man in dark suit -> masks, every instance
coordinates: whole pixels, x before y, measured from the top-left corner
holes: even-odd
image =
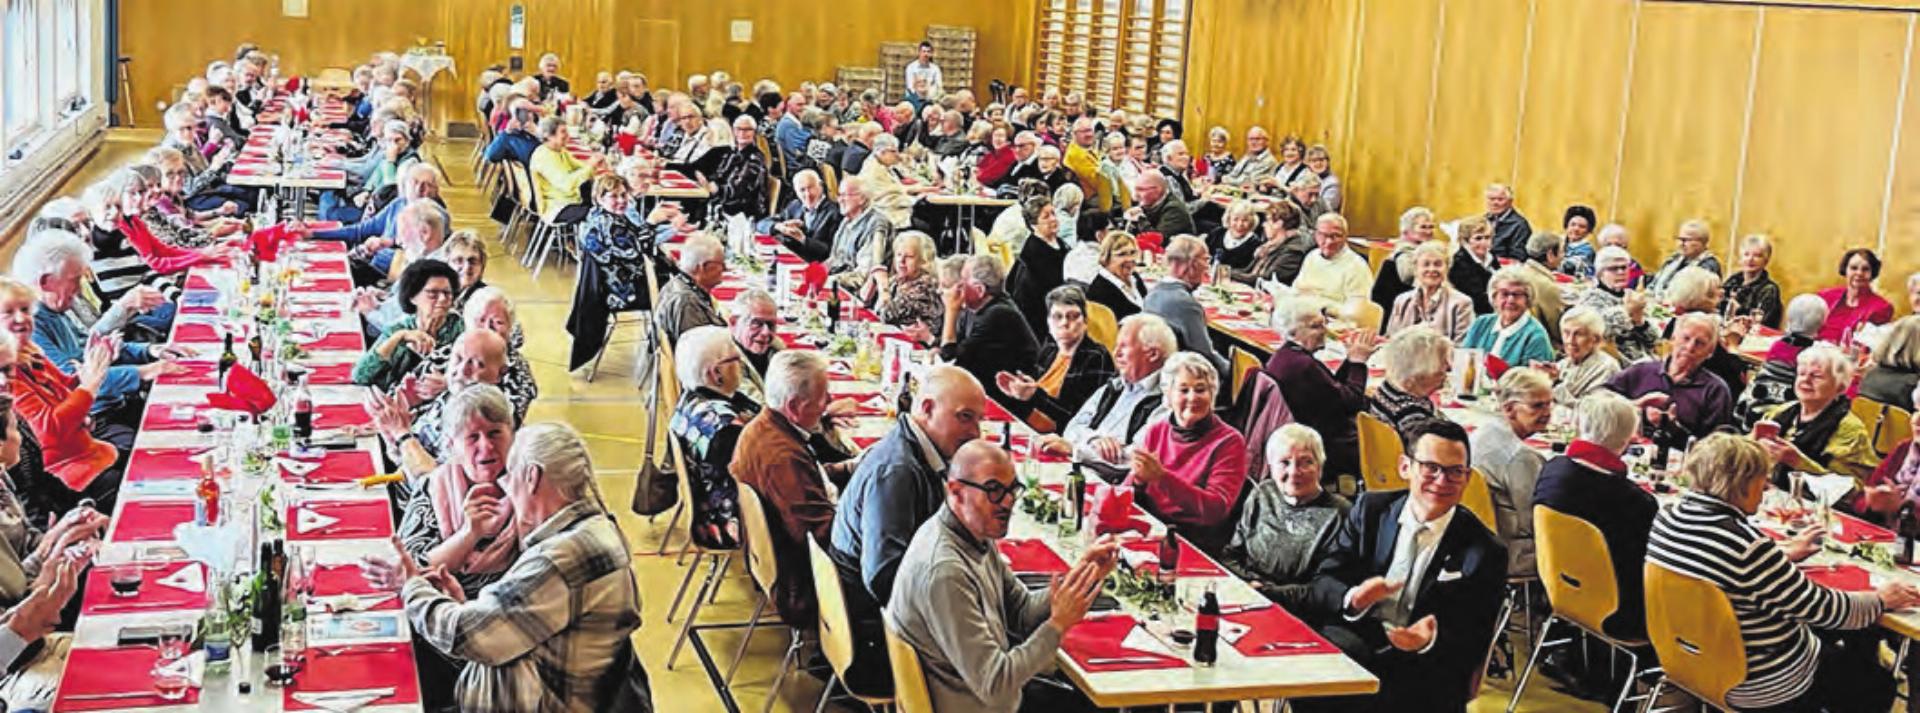
[[[1017,403],[1002,392],[995,379],[1000,372],[1033,373],[1037,366],[1039,346],[1027,320],[1006,294],[1004,283],[1007,267],[996,255],[985,254],[970,256],[965,263],[962,280],[956,289],[943,291],[945,313],[939,348],[941,357],[970,372],[983,384],[987,395],[1003,405]]]
[[[757,231],[778,237],[784,246],[801,258],[813,262],[824,262],[831,253],[833,239],[842,221],[842,215],[836,203],[827,199],[821,178],[813,169],[807,169],[796,174],[793,182],[796,199],[790,202],[777,214],[761,221]]]
[[[1457,507],[1472,470],[1467,434],[1460,425],[1437,419],[1416,421],[1405,430],[1410,452],[1400,458],[1400,473],[1412,484],[1408,491],[1366,493],[1353,505],[1320,567],[1308,596],[1308,613],[1320,617],[1322,635],[1381,679],[1379,692],[1372,696],[1295,702],[1297,711],[1464,711],[1486,657],[1503,600],[1507,559],[1504,546],[1475,518]]]

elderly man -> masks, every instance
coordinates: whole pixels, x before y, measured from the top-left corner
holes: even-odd
[[[769,173],[765,159],[756,146],[757,124],[751,117],[741,116],[732,121],[732,141],[726,150],[707,151],[701,158],[682,167],[706,178],[713,197],[709,204],[720,216],[743,215],[755,220],[768,212]]]
[[[888,265],[896,225],[872,205],[866,181],[856,176],[849,176],[839,183],[839,204],[843,217],[832,237],[830,254],[826,256],[827,268],[841,286],[857,292],[865,283],[872,271],[882,269]]]
[[[1209,281],[1211,270],[1208,251],[1202,238],[1190,235],[1180,235],[1170,240],[1165,251],[1165,260],[1168,270],[1167,276],[1153,286],[1141,301],[1144,312],[1161,317],[1177,336],[1181,350],[1196,352],[1207,358],[1223,376],[1228,374],[1229,364],[1215,349],[1208,329],[1206,312],[1191,292]]]
[[[1167,183],[1171,197],[1175,198],[1191,212],[1204,204],[1190,177],[1193,164],[1193,156],[1183,140],[1175,139],[1162,144],[1159,149],[1160,157],[1158,172],[1167,179]]]
[[[1016,186],[1024,179],[1044,180],[1044,176],[1037,166],[1038,152],[1041,142],[1038,136],[1030,131],[1022,131],[1012,136],[1012,145],[1014,164],[1000,177],[996,180],[988,182],[989,186],[997,189],[1009,186]]]
[[[715,306],[711,290],[720,284],[725,271],[725,250],[719,239],[709,234],[701,233],[689,237],[682,246],[676,264],[679,271],[661,291],[659,301],[655,308],[654,316],[666,339],[676,344],[682,335],[693,328],[706,325],[725,327],[725,323]]]
[[[1617,587],[1619,608],[1601,624],[1606,634],[1622,639],[1645,638],[1643,571],[1648,539],[1659,506],[1654,496],[1628,479],[1629,470],[1622,457],[1637,431],[1639,418],[1633,405],[1615,393],[1601,391],[1581,400],[1575,410],[1576,437],[1563,452],[1544,464],[1533,487],[1532,502],[1581,519],[1597,527],[1606,539]]]
[[[1134,189],[1138,204],[1128,211],[1128,219],[1137,227],[1136,232],[1157,232],[1164,236],[1188,235],[1197,232],[1196,224],[1186,202],[1172,195],[1169,189],[1168,179],[1165,174],[1156,171],[1142,174]]]
[[[1380,679],[1380,691],[1367,699],[1307,702],[1300,710],[1465,711],[1471,680],[1477,675],[1490,645],[1505,586],[1506,552],[1494,535],[1472,515],[1461,516],[1458,504],[1473,471],[1466,432],[1459,424],[1430,419],[1407,429],[1407,453],[1399,459],[1399,473],[1414,486],[1406,490],[1362,494],[1342,523],[1314,581],[1307,608],[1326,622],[1320,632]]]
[[[570,94],[570,83],[558,74],[560,67],[560,59],[556,53],[546,53],[539,59],[537,78],[539,82],[540,90],[539,100],[545,102],[554,98],[556,94]]]
[[[1556,352],[1563,346],[1559,327],[1560,319],[1567,309],[1564,296],[1555,275],[1559,273],[1565,252],[1565,238],[1549,231],[1532,234],[1526,241],[1526,261],[1521,264],[1521,273],[1534,288],[1532,313],[1545,328]]]
[[[509,361],[509,345],[505,338],[492,330],[469,328],[455,341],[443,375],[445,387],[432,397],[413,405],[413,432],[429,453],[438,457],[441,443],[442,412],[450,397],[471,385],[482,384],[503,387]]]
[[[871,156],[874,139],[888,131],[880,124],[872,121],[856,124],[848,130],[849,143],[836,167],[843,178],[841,185],[845,185],[845,179],[855,176],[863,169],[867,159]]]
[[[1359,474],[1359,448],[1355,417],[1367,407],[1368,360],[1380,346],[1380,337],[1366,330],[1351,330],[1344,336],[1345,360],[1335,368],[1330,368],[1315,355],[1327,344],[1327,302],[1311,297],[1280,301],[1272,314],[1274,327],[1284,338],[1262,369],[1282,386],[1282,396],[1296,421],[1314,429],[1324,440],[1325,457],[1322,478],[1326,485],[1337,484],[1339,476]]]
[[[12,268],[13,276],[22,283],[38,287],[40,298],[33,316],[33,342],[64,374],[75,375],[84,363],[90,336],[74,319],[71,313],[84,283],[91,251],[81,239],[65,231],[44,231],[31,237],[15,256]],[[122,343],[113,365],[108,368],[90,409],[97,417],[114,411],[114,419],[131,424],[139,421],[138,407],[144,403],[142,387],[162,375],[186,371],[173,360],[187,353],[176,347],[135,342]],[[115,303],[124,310],[130,301],[165,299],[149,288],[135,288]]]
[[[1338,307],[1343,308],[1367,299],[1372,272],[1367,260],[1350,247],[1347,236],[1348,224],[1344,217],[1336,213],[1326,213],[1315,220],[1313,237],[1317,249],[1306,256],[1292,286],[1298,293],[1318,296],[1333,302]]]
[[[900,415],[897,424],[864,455],[843,494],[833,523],[829,551],[841,579],[854,634],[855,656],[843,682],[853,691],[885,695],[892,691],[890,668],[880,619],[881,607],[889,603],[900,561],[913,534],[943,505],[947,464],[964,443],[978,438],[987,398],[980,382],[959,367],[939,366],[929,372],[910,410]]]
[[[1551,421],[1553,407],[1551,379],[1542,371],[1520,366],[1509,370],[1499,380],[1494,390],[1499,417],[1481,422],[1471,437],[1472,460],[1484,475],[1491,494],[1496,523],[1488,523],[1508,549],[1507,574],[1512,577],[1532,577],[1535,572],[1533,509],[1535,482],[1545,461],[1542,455],[1523,441],[1545,430]]]
[[[1128,317],[1120,323],[1113,353],[1117,376],[1095,392],[1064,426],[1058,435],[1041,436],[1040,446],[1048,452],[1061,456],[1071,455],[1075,461],[1095,465],[1106,465],[1110,474],[1123,475],[1129,463],[1128,447],[1146,424],[1164,417],[1168,412],[1162,391],[1161,370],[1168,359],[1178,351],[1176,337],[1163,319],[1150,314],[1136,314]]]
[[[1220,178],[1219,183],[1230,186],[1249,187],[1256,186],[1274,176],[1278,170],[1279,163],[1270,150],[1270,137],[1265,127],[1255,126],[1247,131],[1246,138],[1247,152],[1233,168]]]
[[[510,109],[510,121],[506,130],[497,134],[485,151],[484,160],[492,164],[511,159],[525,166],[531,161],[533,153],[540,145],[540,140],[533,132],[537,127],[540,117],[538,106],[525,99],[516,99]]]
[[[1650,438],[1663,447],[1683,448],[1689,439],[1705,436],[1732,423],[1733,398],[1726,382],[1703,367],[1721,340],[1719,322],[1712,314],[1695,312],[1683,315],[1674,320],[1670,354],[1664,359],[1643,361],[1623,369],[1607,382],[1606,387],[1632,401],[1641,413]]]
[[[1063,165],[1074,174],[1083,191],[1090,201],[1089,207],[1100,211],[1117,212],[1125,207],[1115,205],[1117,198],[1109,188],[1109,184],[1100,171],[1101,154],[1094,119],[1081,117],[1072,124],[1069,143],[1063,149]]]
[[[1494,228],[1493,253],[1498,257],[1521,261],[1528,259],[1526,247],[1534,232],[1528,220],[1513,207],[1514,193],[1510,186],[1498,183],[1488,185],[1485,194],[1486,219]]]
[[[1115,543],[1106,538],[1081,555],[1080,559],[1048,588],[1030,592],[1012,573],[995,543],[1006,536],[1021,487],[1009,453],[997,446],[976,440],[959,448],[944,484],[945,506],[915,533],[899,566],[900,595],[885,613],[894,631],[918,653],[934,706],[939,710],[1012,711],[1020,709],[1031,679],[1051,669],[1065,632],[1081,620],[1117,563]],[[1061,686],[1034,686],[1032,705],[1061,694]]]
[[[987,394],[1003,404],[1016,403],[1000,390],[996,377],[1000,372],[1031,373],[1037,368],[1039,346],[1028,322],[1005,292],[1005,265],[996,255],[984,254],[967,257],[963,282],[943,292],[945,313],[940,342],[940,356],[969,372],[984,385]]]
[[[763,397],[766,387],[765,375],[771,360],[782,347],[775,333],[780,320],[776,302],[771,294],[759,288],[748,288],[739,293],[731,303],[729,310],[732,320],[730,332],[744,362],[740,391],[748,398],[757,403],[765,404]]]
[[[823,262],[831,254],[834,240],[843,219],[839,205],[827,197],[820,175],[812,169],[805,169],[794,175],[793,184],[796,199],[791,201],[777,214],[761,221],[758,227],[759,232],[773,235],[781,240],[782,245],[798,256],[810,262]]]

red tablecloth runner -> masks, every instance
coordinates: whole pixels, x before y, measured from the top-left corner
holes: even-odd
[[[1069,564],[1041,539],[1003,539],[998,542],[999,550],[1008,563],[1010,569],[1017,573],[1064,573],[1070,570]]]
[[[184,699],[170,702],[157,696],[73,701],[67,699],[74,695],[150,691],[153,687],[151,671],[159,655],[157,648],[146,646],[132,646],[102,649],[75,648],[70,651],[53,709],[59,711],[114,710],[163,706],[183,706],[198,705],[199,689],[189,688]]]
[[[211,409],[203,403],[185,405],[193,407],[190,414],[184,407],[179,413],[175,413],[176,404],[150,403],[141,426],[142,430],[157,431],[191,430],[197,427],[200,414]],[[337,429],[370,423],[370,418],[361,404],[322,404],[315,407],[315,428],[319,430]]]
[[[114,542],[138,542],[169,541],[174,539],[174,529],[178,524],[192,522],[194,515],[194,506],[187,502],[124,502],[118,517],[114,518],[112,533],[108,539]]]
[[[374,474],[376,469],[371,453],[357,450],[351,451],[329,451],[320,459],[318,467],[301,478],[283,470],[282,475],[287,481],[294,482],[302,480],[312,483],[337,483],[348,482]]]
[[[220,327],[211,324],[190,322],[185,322],[176,325],[171,342],[176,343],[217,343],[223,340],[225,333]],[[236,341],[244,340],[247,335],[245,330],[236,330],[234,334]],[[236,352],[241,348],[236,344]]]
[[[194,458],[209,449],[202,447],[162,447],[158,448],[136,448],[131,454],[125,480],[132,482],[175,479],[198,479],[203,471],[203,466]]]
[[[290,512],[286,520],[288,524],[287,536],[288,540],[380,539],[389,537],[394,533],[389,506],[386,500],[366,501],[310,501],[298,506],[329,517],[338,518],[338,522],[305,533],[299,532],[297,513]]]
[[[364,346],[362,335],[349,331],[335,331],[324,335],[317,339],[305,342],[297,342],[302,349],[310,352],[319,351],[361,351]]]
[[[186,369],[185,373],[163,375],[156,381],[160,385],[178,385],[201,386],[217,385],[218,380],[217,363],[210,361],[177,361],[178,365]]]
[[[1180,576],[1211,577],[1223,576],[1227,573],[1204,553],[1196,549],[1184,538],[1179,538],[1179,557],[1176,574]],[[1138,552],[1158,553],[1160,540],[1126,542],[1122,546],[1127,549]],[[1157,569],[1157,563],[1148,567]]]
[[[1803,566],[1802,571],[1808,578],[1817,584],[1837,590],[1852,592],[1869,591],[1873,589],[1870,572],[1860,566],[1849,564],[1841,564],[1836,566],[1819,565]]]
[[[292,685],[283,690],[283,705],[286,710],[313,710],[318,709],[298,701],[292,695],[297,692],[347,691],[392,687],[395,694],[375,699],[368,706],[412,704],[418,701],[420,694],[411,646],[408,642],[376,645],[358,645],[348,652],[328,654],[324,648],[309,650],[305,666]]]
[[[1127,635],[1137,624],[1132,616],[1121,614],[1084,620],[1065,633],[1060,647],[1085,669],[1091,672],[1140,670],[1188,667],[1188,662],[1182,659],[1151,652],[1126,648],[1121,645]],[[1140,660],[1121,663],[1091,664],[1090,659],[1123,658]]]
[[[209,602],[207,591],[196,593],[156,583],[186,567],[202,568],[202,575],[206,575],[203,566],[194,562],[143,565],[143,581],[137,595],[132,597],[118,597],[113,594],[110,582],[112,567],[93,567],[88,572],[82,598],[82,614],[93,615],[124,614],[176,610],[203,610]]]
[[[1251,627],[1249,631],[1232,645],[1244,656],[1278,656],[1339,653],[1338,649],[1323,638],[1309,626],[1277,605],[1224,616],[1227,621]],[[1311,647],[1279,647],[1262,650],[1263,645],[1275,642],[1298,643],[1313,643]]]

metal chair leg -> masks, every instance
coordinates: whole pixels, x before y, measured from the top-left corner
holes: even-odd
[[[1616,713],[1624,706],[1635,686],[1639,669],[1638,664],[1638,655],[1631,651],[1625,651],[1629,661],[1629,668],[1625,683],[1614,705],[1610,710]]]
[[[823,690],[820,700],[816,706],[815,713],[823,713],[826,703],[830,698],[834,686],[838,681],[838,675],[835,674],[830,676]]]
[[[1656,683],[1644,702],[1637,708],[1637,713],[1647,713],[1653,710],[1658,701],[1666,683],[1666,679],[1664,674]]]
[[[710,569],[707,577],[703,582],[702,586],[692,601],[693,602],[682,624],[681,630],[670,653],[667,667],[671,671],[677,660],[677,655],[689,638],[699,611],[702,609],[707,590],[718,586],[718,581],[714,575],[715,569]]]
[[[745,654],[758,623],[767,603],[767,597],[763,596],[758,599],[732,663],[723,679],[723,686],[730,687],[733,678]]]
[[[1507,713],[1513,713],[1526,688],[1530,676],[1534,671],[1538,661],[1547,643],[1547,634],[1556,618],[1551,616],[1546,621],[1541,631],[1541,636],[1536,639],[1534,649],[1525,667],[1516,682],[1514,692],[1506,709]]]
[[[697,564],[693,567],[689,567],[670,607],[667,619],[668,623],[671,623],[676,615],[679,606],[698,569]],[[695,600],[703,599],[704,595]]]
[[[713,571],[712,576],[716,583],[709,593],[708,603],[711,604],[717,602],[717,597],[720,588],[719,583],[724,577],[730,566],[732,557],[732,553],[727,553],[719,558],[718,562]]]
[[[775,678],[770,686],[762,713],[770,713],[785,677],[789,674],[803,642],[799,630],[790,630],[790,644]]]
[[[667,533],[662,539],[659,547],[656,552],[656,556],[663,556],[670,543],[674,529],[677,524],[685,506],[684,502],[676,505],[670,517],[667,527]]]

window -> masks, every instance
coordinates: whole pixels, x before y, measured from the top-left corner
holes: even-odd
[[[38,26],[40,1],[34,0],[12,0],[7,5],[4,22],[4,36],[0,41],[5,46],[6,68],[0,90],[4,91],[4,109],[0,113],[0,122],[4,123],[9,148],[19,138],[30,134],[37,127],[40,110],[40,73],[35,71],[43,62],[35,60],[40,56],[37,48],[41,34]]]
[[[7,66],[0,73],[0,144],[10,152],[63,125],[95,100],[95,35],[92,24],[100,0],[0,0],[5,12],[0,18],[0,54]]]
[[[1064,94],[1080,91],[1097,111],[1113,107],[1165,117],[1179,116],[1183,100],[1188,0],[1048,0],[1040,7],[1038,59],[1040,90],[1052,89]]]

